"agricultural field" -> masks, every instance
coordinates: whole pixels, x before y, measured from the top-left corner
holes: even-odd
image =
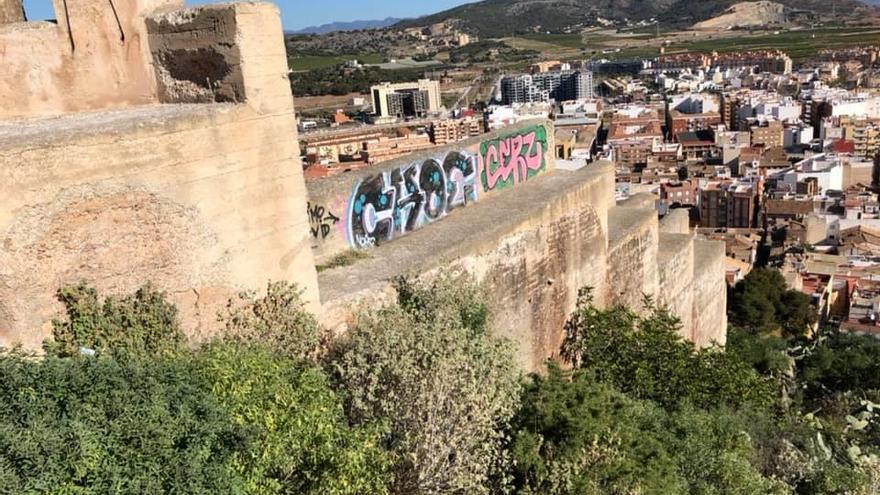
[[[705,40],[696,40],[689,43],[671,44],[666,52],[671,53],[690,51],[710,51],[727,52],[743,50],[776,49],[783,50],[796,60],[801,60],[814,55],[819,51],[826,48],[839,48],[880,43],[880,29],[874,28],[846,28],[838,29],[825,29],[788,31],[750,36]]]
[[[289,64],[290,68],[295,71],[305,71],[317,69],[322,69],[335,66],[354,59],[364,64],[376,64],[384,62],[384,56],[381,54],[361,54],[357,55],[318,55],[289,57]]]
[[[826,27],[813,29],[750,32],[742,31],[713,31],[707,32],[685,31],[661,31],[659,37],[649,32],[619,33],[605,31],[580,34],[532,34],[501,40],[515,48],[539,51],[546,58],[567,58],[590,57],[615,59],[645,57],[656,55],[661,44],[668,41],[666,54],[690,52],[726,52],[744,50],[777,49],[785,51],[796,61],[808,58],[824,48],[836,48],[861,45],[880,44],[880,27]]]

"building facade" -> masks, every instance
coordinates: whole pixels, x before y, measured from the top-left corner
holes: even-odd
[[[441,104],[439,81],[427,79],[422,79],[415,82],[407,83],[383,83],[372,87],[371,91],[374,113],[377,117],[386,119],[397,118],[416,117],[423,118],[440,110]]]
[[[583,70],[561,70],[532,74],[525,74],[504,77],[501,82],[502,100],[505,105],[509,105],[517,103],[539,103],[551,101],[562,101],[592,99],[594,95],[592,72]]]
[[[482,119],[474,117],[468,117],[461,119],[454,119],[440,120],[432,122],[429,128],[429,134],[433,143],[437,145],[442,145],[478,136],[486,132],[486,128],[485,123]]]

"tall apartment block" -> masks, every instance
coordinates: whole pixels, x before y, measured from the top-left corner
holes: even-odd
[[[560,101],[587,99],[593,98],[593,72],[582,70],[563,70],[533,74],[526,74],[504,77],[501,82],[502,98],[504,104],[547,102],[551,100]]]
[[[386,119],[390,118],[423,117],[440,110],[441,104],[439,81],[427,79],[422,79],[415,82],[394,84],[390,83],[382,83],[371,88],[374,112],[378,118]]]

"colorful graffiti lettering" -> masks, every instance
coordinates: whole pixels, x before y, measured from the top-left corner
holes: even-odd
[[[315,205],[308,201],[307,206],[307,210],[310,226],[311,235],[315,238],[326,239],[331,232],[333,226],[340,222],[340,218],[332,214],[326,207]]]
[[[544,153],[548,148],[547,131],[543,125],[538,125],[522,132],[491,141],[483,142],[480,146],[480,151],[479,155],[482,187],[485,192],[502,189],[522,183],[546,169]]]
[[[459,151],[449,152],[442,160],[431,158],[421,162],[411,163],[366,179],[356,185],[349,203],[347,221],[349,245],[356,248],[368,248],[391,240],[440,219],[454,209],[477,201],[477,187],[478,165],[474,157]]]

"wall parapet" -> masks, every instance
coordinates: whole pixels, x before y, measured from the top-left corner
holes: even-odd
[[[481,137],[411,155],[355,172],[307,182],[310,199],[307,212],[310,220],[313,249],[319,264],[348,249],[367,249],[396,240],[407,234],[445,218],[454,211],[510,191],[555,168],[554,142],[552,124],[543,120],[535,120],[494,132]]]

